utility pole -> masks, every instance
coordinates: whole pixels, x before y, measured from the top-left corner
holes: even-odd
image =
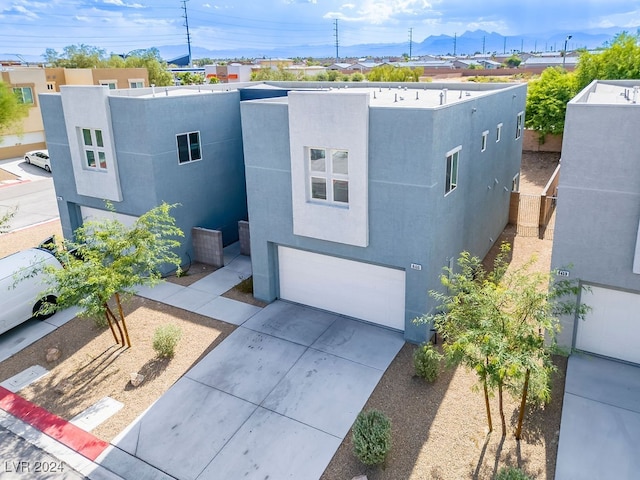
[[[334,33],[335,39],[336,59],[336,63],[340,62],[339,61],[339,40],[338,23],[338,19],[334,19]]]
[[[454,33],[454,47],[453,54],[454,58],[456,56],[457,44],[457,33],[458,32]]]
[[[191,41],[190,33],[189,31],[188,20],[186,2],[189,0],[181,0],[183,4],[182,9],[183,7],[184,13],[183,18],[185,19],[185,23],[184,25],[186,28],[187,33],[188,53],[188,66],[191,67],[192,65]]]
[[[521,46],[520,53],[522,53],[524,49],[523,46],[523,39],[521,39]]]
[[[506,54],[506,45],[507,41],[506,37],[504,37],[503,48],[503,54]]]
[[[486,36],[483,36],[482,49],[482,54],[485,55]]]
[[[409,28],[409,61],[411,61],[412,57],[412,28]]]

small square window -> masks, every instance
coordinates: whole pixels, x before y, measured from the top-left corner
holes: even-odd
[[[326,180],[325,178],[311,177],[311,198],[316,199],[327,200],[327,195]]]
[[[311,171],[318,172],[326,172],[326,153],[324,149],[315,149],[311,148],[310,151],[310,163]]]
[[[93,168],[96,166],[95,155],[94,151],[90,150],[86,150],[85,152],[87,161],[87,166]]]
[[[333,199],[335,202],[348,203],[349,199],[348,198],[348,181],[344,180],[333,180]]]
[[[337,150],[339,151],[334,151],[332,155],[333,159],[333,173],[337,174],[341,174],[348,175],[348,155],[347,151],[341,150]]]
[[[102,134],[101,130],[95,130],[96,138],[96,145],[99,147],[104,147]]]
[[[200,132],[189,132],[191,133],[180,134],[176,136],[177,142],[179,164],[182,164],[202,159],[202,154],[200,144]]]
[[[33,91],[31,87],[17,87],[12,89],[17,98],[19,103],[24,104],[28,104],[33,105],[34,103]]]
[[[86,146],[92,146],[91,130],[89,129],[82,129],[84,144]]]

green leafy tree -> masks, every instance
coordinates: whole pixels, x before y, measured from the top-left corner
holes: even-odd
[[[265,81],[269,80],[278,81],[293,81],[297,80],[297,76],[293,73],[284,69],[283,65],[278,65],[277,69],[273,69],[269,67],[264,67],[257,71],[251,73],[251,79],[257,81]]]
[[[502,430],[502,435],[506,436],[506,423],[503,405],[503,393],[507,391],[513,395],[522,395],[516,438],[520,436],[526,401],[547,402],[550,398],[550,378],[555,369],[551,355],[560,352],[555,341],[559,326],[558,316],[572,312],[583,318],[589,308],[583,305],[578,308],[570,296],[578,293],[581,287],[570,281],[555,281],[549,284],[550,276],[529,271],[532,261],[509,273],[505,259],[510,247],[504,244],[491,272],[486,272],[479,258],[463,252],[458,261],[459,273],[445,267],[441,281],[447,293],[433,291],[429,293],[440,303],[437,315],[419,317],[418,323],[433,321],[436,329],[444,339],[444,353],[450,363],[463,365],[475,372],[483,390],[489,430],[493,430],[489,400],[490,393],[497,392]]]
[[[199,73],[189,72],[182,72],[175,75],[180,81],[182,85],[200,85],[204,83],[204,75]]]
[[[14,93],[11,87],[6,83],[0,81],[0,132],[4,132],[10,129],[14,131],[17,129],[19,130],[21,126],[21,120],[27,116],[29,111],[29,106],[20,102],[18,98]],[[0,137],[0,142],[2,141]]]
[[[56,67],[73,68],[97,68],[105,66],[107,62],[105,50],[98,47],[83,44],[71,45],[64,47],[62,54],[58,54],[54,49],[47,49],[43,56],[47,62]]]
[[[526,104],[526,115],[525,126],[537,132],[542,144],[547,134],[562,134],[564,127],[567,103],[577,94],[577,84],[575,75],[558,67],[545,69],[538,79],[529,82]]]
[[[577,88],[580,90],[596,79],[600,80],[615,79],[640,79],[640,34],[630,34],[625,31],[616,36],[610,44],[602,51],[598,53],[583,52],[580,56],[576,70],[577,82]]]
[[[3,234],[8,232],[9,228],[10,228],[9,223],[11,220],[15,215],[17,211],[17,207],[14,208],[1,215],[0,216],[0,234]]]
[[[419,77],[423,74],[423,69],[421,68],[412,69],[408,67],[395,67],[391,65],[379,65],[381,66],[374,67],[366,76],[369,81],[394,82],[415,82],[419,81]]]
[[[365,76],[361,73],[360,72],[356,72],[351,75],[351,81],[354,82],[361,82],[365,80]]]
[[[521,64],[522,60],[520,57],[514,54],[505,61],[505,65],[509,68],[516,68]]]
[[[41,310],[44,314],[77,305],[81,310],[80,315],[105,317],[116,342],[123,345],[131,346],[122,305],[122,298],[134,294],[138,285],[156,285],[161,279],[160,267],[172,265],[179,269],[180,259],[174,251],[181,243],[176,239],[184,235],[169,212],[175,206],[164,203],[139,217],[131,227],[126,226],[116,219],[103,219],[86,222],[75,231],[75,241],[67,241],[62,249],[58,250],[57,255],[66,267],[62,269],[48,268],[50,288],[43,293],[43,297],[56,293],[57,305],[45,304]]]
[[[129,53],[124,60],[124,67],[129,68],[147,68],[149,79],[149,83],[158,86],[169,86],[174,84],[173,74],[168,70],[167,63],[163,61],[157,48],[151,48],[149,49],[143,49],[135,50]]]

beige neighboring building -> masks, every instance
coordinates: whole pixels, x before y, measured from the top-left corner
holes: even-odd
[[[46,148],[46,142],[43,123],[38,98],[39,93],[46,93],[59,92],[60,85],[104,85],[111,89],[141,88],[149,86],[148,71],[144,68],[112,68],[80,69],[58,68],[24,67],[7,67],[0,71],[0,80],[10,86],[23,102],[31,106],[28,115],[23,121],[19,129],[0,133],[0,159],[5,159],[23,156],[27,151]]]

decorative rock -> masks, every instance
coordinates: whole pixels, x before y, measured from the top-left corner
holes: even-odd
[[[135,387],[137,387],[143,382],[145,377],[141,374],[136,372],[132,373],[131,372],[130,381],[131,385]]]
[[[62,395],[67,393],[73,388],[73,384],[67,380],[64,380],[60,382],[53,388],[55,392]]]
[[[56,361],[60,358],[61,354],[60,350],[57,348],[51,348],[47,350],[46,355],[46,361],[50,363],[52,363]]]

